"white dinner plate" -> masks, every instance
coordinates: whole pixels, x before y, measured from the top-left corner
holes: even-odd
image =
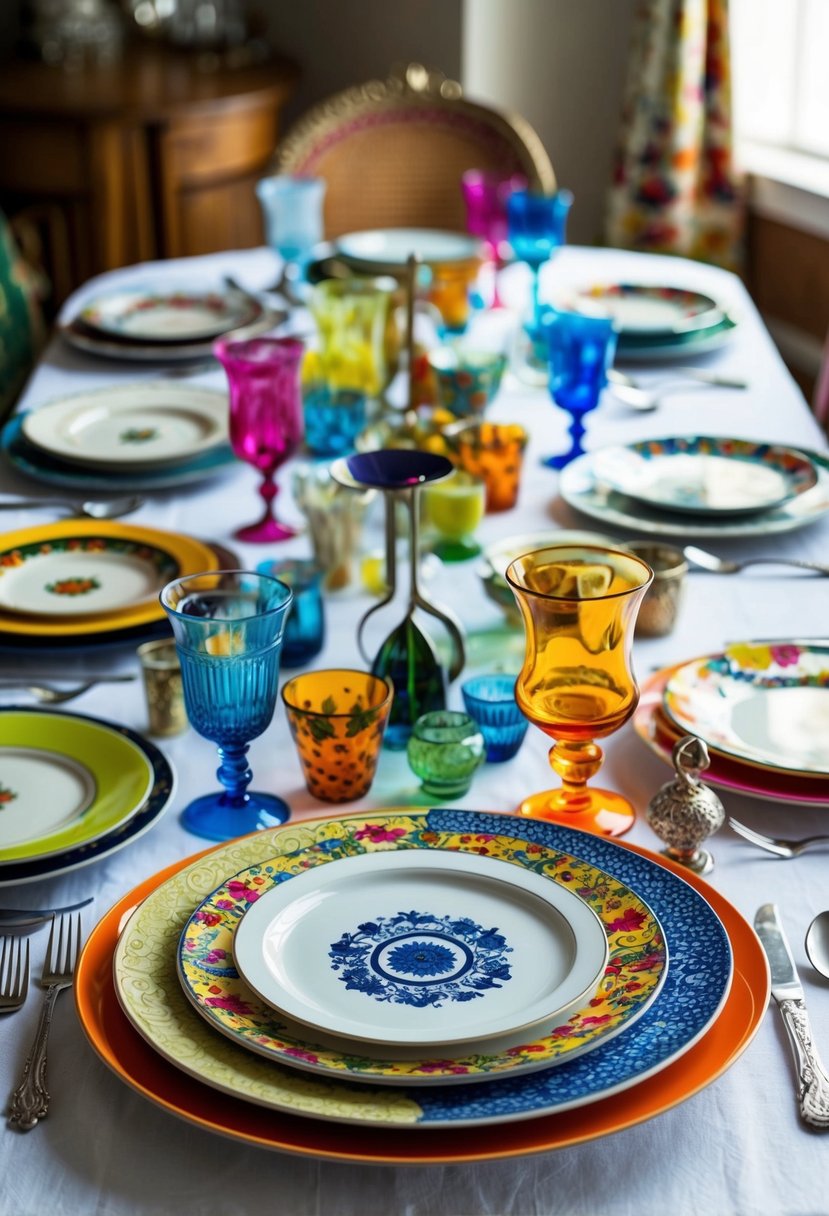
[[[818,452],[802,450],[815,467],[818,474],[817,484],[809,490],[770,510],[746,516],[729,517],[666,513],[662,509],[642,503],[620,493],[603,481],[596,467],[597,452],[589,452],[575,460],[561,472],[558,491],[566,503],[577,511],[608,526],[662,536],[721,538],[763,536],[795,530],[815,522],[829,512],[829,459]]]
[[[645,440],[624,446],[599,449],[595,453],[594,467],[597,477],[619,492],[655,508],[701,516],[736,516],[768,511],[811,489],[817,484],[818,474],[812,462],[799,451],[780,445],[726,437],[684,435]]]
[[[26,439],[38,448],[68,462],[94,468],[153,468],[189,460],[220,446],[228,441],[228,398],[225,392],[162,380],[111,386],[58,399],[25,415],[22,429]]]
[[[469,261],[480,255],[481,246],[477,238],[462,233],[429,229],[400,228],[372,230],[345,234],[334,239],[337,254],[354,264],[398,269],[404,266],[413,253],[423,263],[430,265]]]
[[[620,334],[640,337],[677,335],[707,329],[723,320],[724,310],[713,298],[690,289],[656,285],[619,283],[606,283],[593,285],[562,293],[556,306],[581,313],[612,318]]]
[[[782,642],[773,643],[733,643],[722,653],[694,660],[671,674],[662,699],[665,712],[678,727],[700,737],[715,750],[757,766],[809,776],[829,776],[829,646]]]
[[[199,292],[184,288],[160,290],[139,289],[106,293],[94,299],[81,310],[80,318],[87,326],[108,335],[144,341],[165,342],[211,338],[248,324],[260,315],[261,309],[257,302],[241,293]]]
[[[273,1008],[304,1025],[355,1041],[406,1046],[479,1042],[565,1016],[595,989],[607,963],[607,937],[593,909],[575,894],[538,875],[488,857],[409,851],[344,858],[311,870],[271,889],[251,906],[233,936],[235,966],[249,987]]]

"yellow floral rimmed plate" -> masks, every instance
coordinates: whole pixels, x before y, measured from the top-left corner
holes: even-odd
[[[387,827],[350,820],[331,820],[320,832],[317,844],[287,856],[277,856],[247,867],[225,882],[197,907],[183,930],[179,945],[178,973],[185,995],[208,1023],[241,1046],[286,1065],[319,1074],[376,1084],[409,1084],[468,1083],[506,1074],[519,1075],[571,1060],[629,1028],[643,1014],[657,994],[666,973],[667,951],[661,928],[652,910],[625,884],[592,865],[555,850],[504,835],[493,835],[470,850],[458,833],[423,831],[420,820],[402,815]],[[243,915],[269,891],[317,867],[351,858],[404,853],[413,850],[489,857],[554,883],[583,900],[599,918],[607,938],[609,955],[602,979],[581,1007],[548,1025],[475,1044],[437,1048],[374,1048],[324,1036],[284,1019],[261,1000],[241,979],[232,961],[233,935]]]
[[[55,595],[65,595],[71,599],[76,615],[47,619],[20,611],[0,611],[0,632],[35,637],[58,637],[90,634],[122,629],[162,619],[164,614],[156,597],[148,599],[146,590],[147,570],[157,569],[164,581],[217,568],[217,558],[206,544],[184,535],[109,521],[67,520],[7,533],[0,540],[0,587],[7,573],[17,578],[22,567],[30,562],[49,560],[47,583],[56,587]],[[88,614],[83,603],[87,595],[98,597],[104,591],[105,569],[109,567],[111,578],[118,579],[120,567],[118,554],[129,564],[140,563],[145,572],[139,580],[139,602],[108,608],[91,608]],[[108,567],[101,565],[91,575],[83,568],[83,555],[87,553],[98,562],[108,550],[112,557]],[[66,571],[60,567],[60,553],[66,556]],[[118,604],[117,586],[110,601]]]
[[[98,721],[62,712],[7,709],[0,710],[0,875],[4,864],[52,856],[99,838],[121,826],[143,806],[155,781],[152,766],[139,748],[115,728]]]

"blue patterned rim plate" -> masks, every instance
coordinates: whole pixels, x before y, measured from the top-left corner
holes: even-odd
[[[666,514],[663,509],[632,500],[611,487],[600,477],[596,462],[599,452],[589,452],[575,460],[562,471],[559,481],[559,492],[566,503],[575,510],[608,526],[653,535],[720,539],[770,535],[795,530],[815,522],[829,512],[829,456],[804,448],[797,451],[817,469],[817,485],[769,510],[744,516]]]
[[[9,420],[0,431],[0,452],[18,471],[39,482],[64,488],[85,496],[95,492],[123,493],[128,490],[149,492],[202,481],[226,470],[237,463],[229,445],[221,444],[199,455],[169,466],[138,469],[124,468],[111,472],[104,469],[88,469],[70,464],[37,448],[26,440],[23,428],[28,412],[21,412]]]
[[[249,1094],[257,1104],[292,1113],[368,1126],[455,1127],[528,1119],[574,1108],[618,1094],[659,1072],[688,1051],[714,1024],[728,996],[733,970],[732,952],[724,926],[700,892],[671,871],[608,840],[543,822],[472,811],[434,810],[414,818],[420,833],[454,833],[487,839],[504,831],[506,822],[520,839],[566,852],[608,872],[639,894],[657,913],[667,938],[672,961],[662,991],[638,1022],[635,1033],[623,1034],[585,1055],[546,1072],[471,1086],[385,1087],[375,1093],[361,1085],[318,1081],[304,1076],[301,1101],[290,1095],[290,1071],[257,1059],[220,1040],[211,1041],[211,1059],[221,1058],[221,1074],[215,1076],[197,1049],[180,1058],[166,1057],[176,1066],[217,1089],[237,1097]],[[200,1021],[194,1012],[178,1016],[173,1005],[167,1005],[165,1031],[174,1023],[190,1041],[189,1026]],[[367,816],[369,836],[393,830],[395,816]],[[154,1018],[137,1027],[147,1040],[165,1055],[165,1043],[154,1044]],[[273,850],[273,840],[264,835],[263,852]],[[132,1021],[135,1012],[122,1000],[122,1007]],[[325,823],[315,825],[324,838]],[[156,889],[159,895],[175,878]]]
[[[0,872],[0,888],[40,881],[73,871],[112,854],[131,843],[151,828],[164,813],[175,793],[176,777],[171,764],[157,747],[139,734],[119,724],[87,715],[73,714],[75,718],[115,731],[135,745],[147,759],[152,769],[152,784],[146,799],[140,809],[124,823],[95,840],[40,859],[10,863],[3,866]],[[26,713],[47,715],[55,712],[47,709],[27,709]],[[9,707],[10,711],[19,712],[18,707]]]
[[[183,991],[207,1023],[241,1046],[292,1068],[372,1084],[467,1083],[536,1071],[572,1059],[629,1028],[654,1000],[667,971],[667,949],[662,929],[651,909],[626,886],[599,869],[563,853],[505,835],[481,839],[415,829],[416,820],[399,816],[387,830],[355,820],[327,821],[320,843],[245,868],[207,897],[188,920],[178,944],[178,972]],[[267,902],[268,893],[276,889],[292,894],[284,879],[339,859],[383,865],[392,849],[399,849],[398,860],[449,861],[454,865],[492,862],[513,868],[521,885],[527,879],[577,895],[599,916],[609,957],[602,976],[578,1010],[528,1033],[521,1032],[480,1044],[426,1049],[391,1047],[388,1040],[371,1048],[316,1034],[285,1022],[251,992],[230,963],[237,930]],[[394,997],[397,982],[372,972],[370,950],[377,935],[399,937],[407,947],[412,929],[435,928],[422,916],[410,911],[365,926],[330,946],[337,977],[372,995]],[[483,973],[494,983],[452,984],[444,995],[440,978],[424,987],[427,999],[444,1001],[456,1019],[460,1007],[490,995],[496,983],[509,984],[512,976],[493,975],[492,960],[507,944],[480,933],[467,917],[453,928],[477,952],[482,944]],[[429,971],[430,951],[415,960],[417,970]],[[416,985],[406,986],[415,997],[425,992]],[[511,971],[509,951],[504,951],[507,972]],[[356,966],[346,965],[356,954]]]
[[[624,446],[599,449],[594,454],[596,476],[618,492],[657,508],[700,516],[733,516],[765,512],[809,491],[817,485],[818,475],[813,463],[802,453],[786,446],[738,438],[685,435],[645,440]]]

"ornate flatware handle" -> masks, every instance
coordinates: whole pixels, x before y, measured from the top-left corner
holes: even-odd
[[[779,1006],[794,1054],[798,1076],[798,1095],[802,1119],[813,1128],[829,1131],[829,1079],[813,1041],[810,1022],[804,1001],[800,999],[788,999],[780,1001]]]
[[[50,1096],[46,1084],[47,1053],[48,1037],[57,996],[61,990],[60,986],[52,984],[47,991],[35,1037],[24,1067],[22,1080],[11,1096],[8,1112],[8,1125],[22,1131],[29,1131],[48,1114]]]

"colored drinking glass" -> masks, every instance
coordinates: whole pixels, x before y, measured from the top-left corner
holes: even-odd
[[[541,549],[518,558],[507,568],[506,577],[519,606],[525,630],[527,653],[515,686],[516,701],[528,720],[556,741],[549,754],[550,764],[562,780],[561,788],[527,797],[521,805],[520,813],[611,836],[622,834],[633,825],[634,811],[628,800],[618,793],[587,785],[602,765],[602,750],[593,740],[612,734],[632,716],[640,696],[631,665],[631,651],[637,610],[653,576],[646,563],[629,553],[600,547],[565,546]]]
[[[468,560],[480,554],[482,548],[473,536],[484,515],[486,490],[483,482],[460,468],[444,481],[426,487],[422,490],[425,520],[439,535],[431,547],[434,554],[443,561],[450,563]]]
[[[516,258],[529,266],[532,274],[531,331],[536,332],[540,323],[539,282],[541,266],[565,243],[567,218],[573,201],[573,194],[565,189],[551,196],[528,190],[515,190],[507,200],[509,242]]]
[[[569,431],[572,443],[566,452],[546,458],[544,462],[549,468],[561,469],[583,453],[583,440],[585,433],[585,416],[598,406],[603,388],[607,385],[607,371],[613,362],[618,334],[611,319],[563,312],[545,306],[542,318],[542,330],[546,338],[549,362],[549,386],[553,401],[571,416]]]
[[[260,543],[281,541],[295,535],[295,530],[279,522],[273,514],[273,501],[278,491],[274,478],[275,470],[298,450],[303,434],[303,422],[299,371],[303,348],[299,340],[291,338],[258,338],[245,341],[220,340],[214,346],[214,353],[226,370],[230,389],[230,441],[236,455],[259,470],[263,477],[260,493],[265,503],[265,511],[261,521],[237,530],[235,536],[244,541]]]
[[[486,489],[486,512],[497,512],[510,509],[515,506],[518,498],[524,451],[529,437],[526,430],[520,424],[497,424],[486,422],[468,422],[449,429],[458,462],[463,469],[484,482]]]
[[[407,757],[411,769],[420,780],[423,793],[440,800],[449,800],[461,797],[469,791],[475,771],[485,762],[485,740],[476,723],[468,714],[456,711],[440,710],[425,714],[416,721],[407,744]]]
[[[393,698],[392,685],[386,680],[361,671],[340,669],[313,672],[295,677],[284,685],[281,694],[309,793],[322,801],[340,803],[362,798],[369,790],[374,777]]]
[[[285,668],[304,666],[322,650],[325,639],[324,609],[321,588],[323,573],[313,561],[298,559],[286,559],[278,561],[267,561],[257,564],[257,572],[276,578],[291,588],[293,597],[282,642],[281,665]]]
[[[326,185],[325,179],[287,175],[277,175],[257,181],[256,192],[262,209],[267,243],[281,256],[285,263],[280,291],[284,289],[286,279],[290,281],[303,277],[313,249],[323,238],[323,207]]]
[[[356,439],[364,431],[367,420],[367,406],[365,394],[360,390],[331,390],[326,383],[317,382],[303,386],[303,407],[306,447],[312,455],[322,458],[331,458],[348,454],[354,451]]]
[[[486,742],[486,760],[490,763],[504,762],[514,757],[520,748],[528,730],[528,721],[517,705],[515,694],[515,676],[497,673],[478,676],[464,682],[461,689],[466,712],[477,722]]]
[[[217,774],[223,790],[195,799],[185,810],[181,819],[187,829],[210,840],[225,840],[284,822],[291,812],[283,800],[272,794],[248,790],[252,775],[246,759],[249,743],[265,731],[272,720],[276,701],[281,646],[292,595],[290,588],[278,580],[260,574],[232,571],[196,575],[167,584],[159,600],[170,620],[181,666],[186,710],[193,729],[218,745],[220,764]]]
[[[470,296],[480,271],[480,261],[476,259],[457,263],[432,265],[427,295],[428,303],[437,309],[440,319],[438,326],[439,335],[442,339],[448,336],[464,334],[468,325],[471,301]]]
[[[504,264],[506,243],[508,234],[507,200],[514,191],[526,189],[527,183],[525,178],[518,174],[508,177],[473,169],[462,174],[461,189],[466,209],[467,230],[485,243],[489,260],[492,264],[494,278],[492,308],[502,307],[498,294],[498,272]]]
[[[302,377],[307,381],[324,383],[332,391],[357,390],[372,398],[379,399],[392,376],[398,352],[399,341],[391,305],[398,285],[390,276],[370,279],[326,280],[316,285],[311,293],[310,308],[317,326],[320,342],[319,349],[308,351]]]
[[[427,357],[429,366],[434,376],[439,404],[459,418],[482,415],[487,406],[497,394],[507,363],[506,355],[493,351],[478,351],[441,347],[429,353]]]
[[[315,564],[323,571],[323,588],[326,593],[342,592],[355,587],[359,581],[358,558],[365,515],[368,507],[375,497],[374,490],[353,491],[346,489],[332,479],[328,466],[308,464],[297,467],[292,476],[292,488],[295,502],[307,520]]]

